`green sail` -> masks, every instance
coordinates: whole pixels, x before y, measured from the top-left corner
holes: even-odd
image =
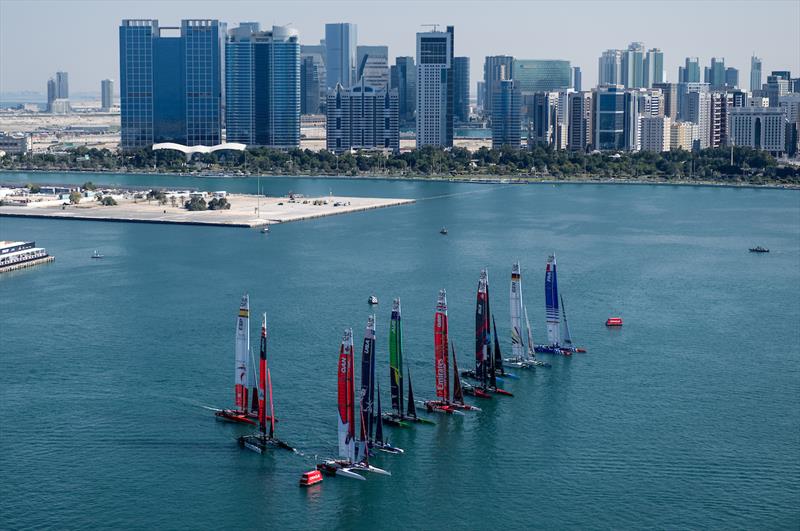
[[[392,407],[395,412],[402,418],[404,417],[403,410],[403,370],[402,347],[401,312],[400,299],[396,298],[393,302],[390,325],[389,338],[390,387]]]

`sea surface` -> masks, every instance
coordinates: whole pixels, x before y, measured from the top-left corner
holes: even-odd
[[[0,239],[35,240],[57,258],[53,263],[0,276],[0,528],[270,529],[681,529],[797,529],[800,525],[800,191],[709,187],[570,184],[500,185],[274,177],[259,180],[267,194],[303,193],[417,198],[413,205],[278,225],[268,234],[237,228],[0,218]],[[379,374],[384,408],[388,408],[388,328],[392,297],[402,298],[405,356],[418,398],[433,397],[433,315],[438,289],[447,288],[451,336],[463,367],[473,365],[475,292],[480,268],[489,268],[492,303],[505,353],[510,353],[508,293],[511,263],[522,262],[524,295],[537,340],[544,332],[543,276],[546,257],[555,251],[573,339],[588,353],[548,358],[553,367],[524,373],[504,385],[516,396],[479,402],[484,411],[405,430],[386,427],[392,443],[407,450],[403,456],[377,455],[372,463],[392,471],[392,477],[370,476],[363,482],[331,477],[310,490],[298,487],[300,475],[337,450],[336,367],[343,328],[354,327],[358,362],[367,315],[377,313]],[[230,407],[233,401],[235,318],[242,293],[250,294],[252,345],[256,350],[260,313],[267,312],[278,436],[302,450],[302,456],[279,451],[263,456],[239,449],[234,438],[250,430],[216,421],[208,407]],[[103,183],[256,192],[258,180],[167,176],[3,173],[0,182]],[[621,330],[603,326],[608,316],[622,316]],[[770,254],[747,253],[755,244],[769,247]],[[380,298],[377,308],[366,305],[370,293]],[[105,259],[89,259],[96,248]]]

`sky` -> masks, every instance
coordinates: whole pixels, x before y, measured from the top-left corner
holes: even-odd
[[[771,70],[791,70],[793,76],[800,75],[800,0],[584,1],[483,0],[415,1],[292,1],[122,0],[0,0],[0,92],[32,91],[46,93],[46,81],[59,69],[69,72],[70,92],[99,92],[100,79],[118,79],[118,26],[122,18],[156,18],[162,26],[177,26],[182,18],[217,18],[227,22],[229,29],[242,21],[258,21],[264,27],[290,24],[299,30],[301,43],[316,45],[323,36],[325,22],[350,22],[358,24],[358,44],[388,44],[390,57],[415,54],[415,32],[424,31],[423,24],[455,25],[455,56],[470,56],[471,94],[476,94],[476,82],[481,79],[484,56],[505,54],[528,59],[566,59],[582,70],[584,88],[597,84],[597,59],[605,48],[626,48],[631,41],[643,41],[645,46],[663,49],[667,81],[676,81],[678,65],[688,56],[700,56],[701,65],[707,65],[712,57],[724,57],[727,65],[740,69],[740,85],[749,88],[750,57],[754,53],[763,59],[764,79]]]

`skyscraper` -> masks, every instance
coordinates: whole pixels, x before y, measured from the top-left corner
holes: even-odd
[[[360,82],[363,77],[367,85],[377,89],[388,88],[389,82],[389,73],[388,50],[388,46],[371,46],[359,45],[357,48],[357,68],[356,81]]]
[[[622,84],[627,88],[639,88],[644,86],[644,55],[645,53],[644,44],[640,42],[632,42],[622,54]]]
[[[353,149],[382,149],[399,152],[398,99],[397,89],[382,88],[378,89],[366,84],[366,80],[363,76],[359,84],[348,89],[339,85],[328,94],[326,109],[326,146],[329,151],[339,153]]]
[[[733,67],[729,67],[725,69],[725,87],[731,89],[738,88],[739,84],[739,70]]]
[[[709,83],[711,90],[720,90],[725,88],[725,62],[724,58],[720,58],[712,57],[710,65],[705,71],[704,82]]]
[[[659,83],[663,82],[663,52],[657,48],[652,48],[646,52],[643,68],[643,86],[650,89],[654,83]]]
[[[762,87],[762,60],[754,55],[751,58],[750,83],[750,91],[760,90]]]
[[[320,110],[320,80],[319,71],[314,57],[309,55],[301,56],[301,65],[300,69],[301,89],[301,114],[317,114]]]
[[[478,97],[483,99],[484,114],[490,117],[493,111],[493,101],[494,87],[499,81],[512,79],[513,62],[514,58],[510,56],[501,55],[497,56],[489,56],[485,57],[483,69],[483,94]]]
[[[349,23],[330,23],[325,25],[326,63],[326,81],[328,89],[336,88],[337,83],[346,88],[352,85],[356,78],[357,56],[357,25]]]
[[[696,57],[687,57],[685,60],[685,66],[679,68],[678,81],[682,83],[689,83],[700,82],[700,70],[699,59]]]
[[[56,72],[55,83],[56,81],[56,99],[69,99],[69,78],[67,72]]]
[[[113,80],[109,79],[105,79],[101,81],[101,110],[105,112],[110,111],[113,106]]]
[[[402,56],[396,58],[395,63],[391,68],[391,88],[397,89],[398,93],[399,115],[399,119],[401,123],[406,124],[411,123],[414,119],[416,107],[416,67],[413,57]]]
[[[622,85],[604,85],[596,88],[594,92],[593,107],[593,146],[599,150],[618,150],[633,151],[637,148],[639,115],[637,107],[637,99],[633,93],[624,89]]]
[[[323,39],[320,44],[314,45],[301,44],[300,48],[301,54],[301,102],[305,100],[313,106],[313,101],[307,99],[303,87],[304,73],[302,63],[307,58],[312,58],[313,70],[310,74],[312,78],[316,79],[318,84],[319,91],[317,97],[318,107],[324,107],[327,97],[327,84],[326,79],[327,75],[325,62],[326,58],[326,47]],[[314,98],[310,94],[308,98]],[[309,83],[314,83],[313,79]]]
[[[514,78],[523,94],[528,93],[556,91],[569,88],[571,79],[571,71],[570,62],[565,60],[532,60],[514,59],[512,69]]]
[[[492,149],[498,149],[505,145],[516,149],[520,148],[521,138],[520,132],[521,128],[520,114],[521,106],[521,93],[513,80],[499,80],[494,83],[492,102],[494,106],[492,113]]]
[[[298,30],[285,26],[273,26],[271,31],[260,31],[259,26],[253,23],[245,23],[230,31],[226,51],[227,58],[226,73],[228,92],[226,111],[228,140],[247,144],[285,148],[298,147],[300,140],[300,48]]]
[[[416,144],[418,148],[428,145],[447,147],[453,147],[453,74],[452,70],[453,60],[453,26],[448,26],[447,31],[431,31],[417,33],[416,45],[417,57],[417,89]]]
[[[664,115],[670,118],[674,123],[678,118],[679,109],[678,104],[678,85],[674,83],[666,83],[663,82],[659,83],[654,83],[653,88],[661,89],[664,100]]]
[[[621,84],[622,78],[622,51],[614,49],[610,49],[603,52],[598,61],[598,85],[612,85]]]
[[[640,123],[640,147],[641,151],[660,152],[669,151],[671,142],[671,121],[669,117],[659,116],[646,116],[641,118]]]
[[[203,19],[182,20],[180,27],[160,27],[157,20],[126,20],[119,27],[121,134],[121,147],[126,150],[147,147],[158,142],[174,142],[187,145],[214,145],[221,142],[222,104],[225,90],[222,75],[225,24],[217,20]]]
[[[582,75],[580,67],[574,66],[572,69],[572,81],[571,86],[576,92],[580,92],[582,88]]]
[[[592,143],[592,92],[576,92],[570,94],[568,103],[569,111],[569,121],[568,148],[573,151],[580,151],[585,152]]]
[[[682,115],[685,120],[692,122],[698,125],[699,135],[698,145],[694,146],[698,149],[704,149],[709,147],[711,135],[711,126],[710,122],[711,116],[711,95],[709,92],[697,91],[687,93],[683,100],[684,108]]]
[[[46,107],[47,112],[52,112],[53,103],[56,98],[56,84],[55,79],[51,78],[47,82],[47,109]]]
[[[539,144],[548,145],[552,145],[556,144],[556,138],[558,119],[558,112],[559,92],[537,92],[527,97],[527,118],[532,124],[532,128],[530,132],[529,144],[534,145]]]
[[[470,57],[455,57],[453,64],[454,88],[454,116],[457,121],[464,122],[469,122],[469,91],[470,69]]]

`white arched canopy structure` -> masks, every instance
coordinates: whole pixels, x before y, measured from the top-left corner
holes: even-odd
[[[217,151],[226,150],[243,151],[246,149],[246,145],[241,143],[224,143],[212,146],[197,145],[195,146],[188,146],[176,143],[166,142],[168,143],[157,143],[152,146],[153,151],[160,150],[172,150],[179,151],[185,154],[188,161],[193,154],[200,153],[207,154]]]

